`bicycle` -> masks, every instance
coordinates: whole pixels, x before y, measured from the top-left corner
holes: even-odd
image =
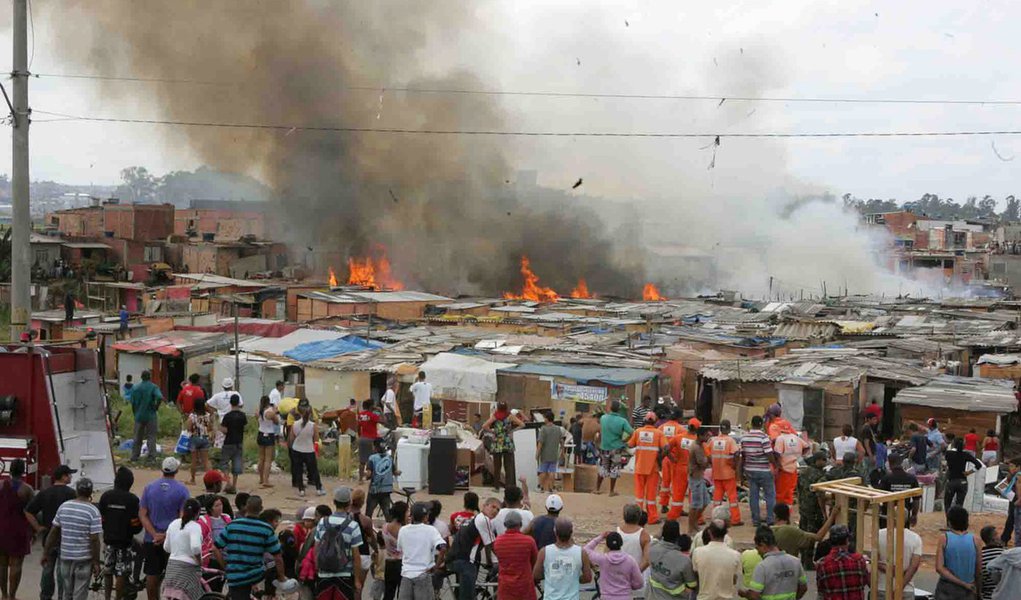
[[[380,502],[374,505],[372,511],[368,516],[374,520],[377,516],[381,517],[384,523],[388,522],[390,518],[389,511],[393,503],[391,500],[387,502]],[[402,487],[401,489],[390,492],[390,495],[397,493],[402,496],[409,507],[413,505],[413,496],[417,489],[412,487]]]

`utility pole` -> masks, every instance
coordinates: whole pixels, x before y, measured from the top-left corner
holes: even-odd
[[[27,0],[13,0],[13,7],[13,103],[12,110],[13,130],[12,175],[13,221],[11,279],[11,310],[10,333],[11,341],[17,341],[23,331],[27,331],[30,322],[31,304],[30,239],[31,225],[29,189],[29,130],[27,40]]]
[[[234,371],[235,391],[240,392],[241,383],[240,376],[240,359],[239,336],[239,309],[236,296],[232,296],[234,312],[234,346],[235,360]]]

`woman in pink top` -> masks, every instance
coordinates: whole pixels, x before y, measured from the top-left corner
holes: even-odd
[[[604,600],[632,600],[632,591],[642,589],[644,585],[644,580],[638,564],[633,557],[622,551],[623,539],[618,532],[606,532],[587,543],[584,549],[592,564],[600,570],[599,585],[601,596]],[[608,549],[606,553],[597,552],[596,549],[604,540]]]

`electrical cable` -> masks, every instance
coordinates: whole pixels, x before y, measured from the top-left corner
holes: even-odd
[[[155,119],[99,117],[76,115],[35,109],[34,113],[60,117],[67,121],[77,121],[198,127],[270,130],[291,132],[298,131],[320,132],[437,135],[497,136],[520,137],[594,137],[617,138],[842,138],[929,137],[1004,136],[1021,135],[1021,130],[999,130],[875,132],[822,132],[814,133],[756,132],[718,133],[672,132],[607,132],[585,131],[564,132],[548,131],[517,131],[454,129],[419,129],[341,126],[314,126],[192,121]]]
[[[750,102],[797,103],[891,104],[930,105],[1021,105],[1021,100],[929,99],[897,98],[848,98],[761,96],[733,96],[724,94],[710,95],[605,93],[497,90],[449,88],[425,88],[382,85],[350,85],[340,87],[344,90],[378,93],[382,91],[429,94],[520,96],[563,98],[582,98],[707,101],[720,102],[724,100]],[[185,84],[217,86],[232,86],[255,85],[254,83],[189,79],[125,76],[113,76],[82,74],[33,73],[33,77],[152,83]]]

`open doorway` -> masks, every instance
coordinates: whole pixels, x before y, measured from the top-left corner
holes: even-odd
[[[168,402],[173,403],[176,399],[178,394],[185,379],[185,364],[183,359],[179,358],[171,358],[167,360],[167,369],[166,378],[167,384]]]
[[[384,372],[374,372],[370,374],[370,398],[375,403],[379,402],[386,390],[387,385],[387,381],[390,375]]]

